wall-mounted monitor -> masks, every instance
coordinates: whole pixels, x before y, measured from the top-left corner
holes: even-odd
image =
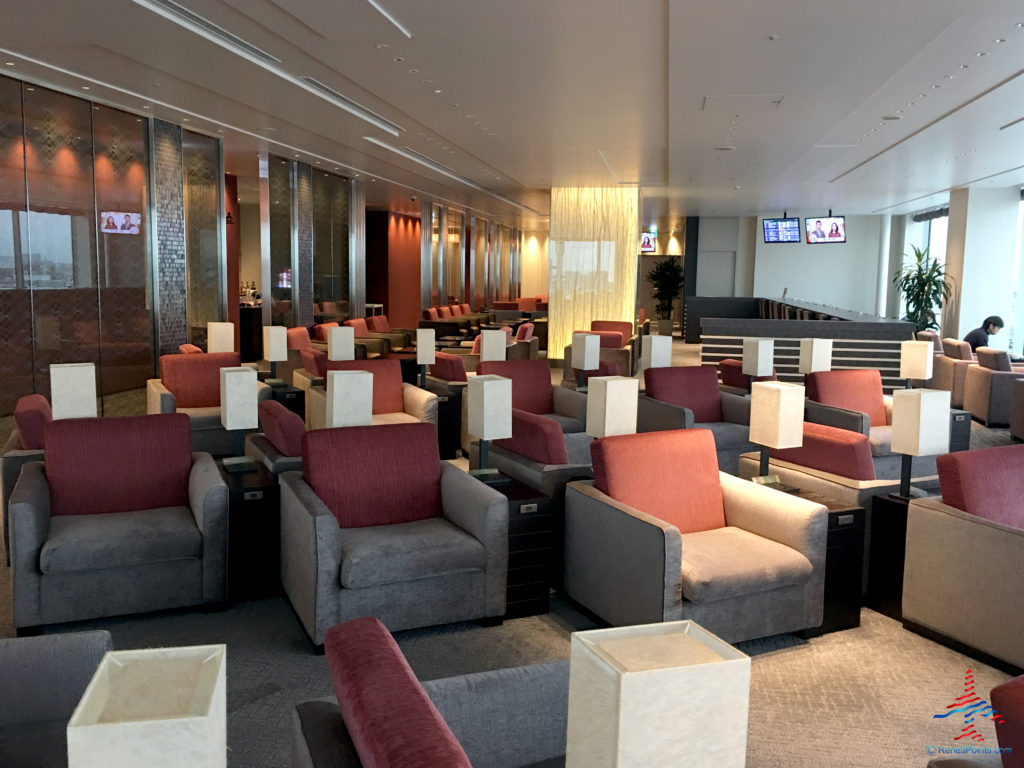
[[[642,232],[640,239],[640,253],[652,253],[656,252],[657,242],[657,235],[653,232]]]
[[[136,235],[140,233],[141,219],[141,213],[102,211],[100,218],[101,232],[108,234],[132,234]]]
[[[764,218],[763,223],[763,238],[765,243],[799,243],[801,239],[800,223],[798,218]]]
[[[846,243],[845,216],[830,216],[826,217],[805,218],[806,243],[811,244],[834,243]]]

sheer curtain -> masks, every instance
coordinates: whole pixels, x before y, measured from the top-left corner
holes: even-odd
[[[632,322],[634,317],[638,242],[638,189],[635,185],[610,188],[552,188],[548,260],[549,272],[549,358],[561,358],[574,330],[589,329],[591,320],[620,320]]]

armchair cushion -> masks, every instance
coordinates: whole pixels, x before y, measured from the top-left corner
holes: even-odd
[[[875,369],[859,369],[853,370],[823,371],[806,374],[805,383],[808,397],[812,400],[823,404],[866,413],[871,427],[887,425],[886,410],[879,371]]]
[[[689,429],[616,436],[595,440],[591,445],[595,487],[617,501],[640,510],[678,528],[682,534],[725,527],[724,509],[714,442],[711,431],[703,429]]]
[[[40,450],[44,448],[44,432],[46,425],[52,421],[52,410],[46,398],[40,394],[33,394],[20,397],[15,407],[14,418],[19,436],[21,449],[26,450]]]
[[[287,349],[306,350],[312,350],[311,340],[308,331],[303,327],[293,327],[287,329],[286,335],[287,345]]]
[[[468,303],[464,303],[459,305],[461,309],[463,314],[472,314],[472,309]]]
[[[533,332],[535,327],[535,323],[522,323],[517,330],[515,336],[515,341],[527,341],[533,338]]]
[[[371,587],[473,570],[484,570],[487,564],[487,553],[483,543],[442,516],[400,524],[347,529],[341,539],[340,585],[345,588],[358,588]]]
[[[268,399],[260,403],[258,407],[259,419],[264,434],[268,441],[284,456],[296,457],[301,456],[302,448],[302,436],[307,432],[302,418],[288,409],[278,401]]]
[[[944,338],[942,341],[943,350],[946,356],[955,359],[973,361],[975,357],[974,353],[969,343],[965,341],[961,341],[954,338]]]
[[[368,329],[372,331],[386,333],[391,331],[391,326],[385,315],[374,315],[365,317],[365,322]]]
[[[882,426],[871,426],[869,430],[869,445],[872,456],[887,456],[892,455],[891,443],[892,439],[892,427],[888,425]]]
[[[734,526],[682,534],[682,557],[681,570],[682,592],[686,599],[698,603],[709,602],[805,583],[812,575],[812,564],[803,554],[792,548]]]
[[[1008,352],[1004,350],[1001,350],[988,347],[978,347],[975,352],[978,364],[983,367],[991,370],[1008,372],[1013,371]]]
[[[199,355],[183,355],[179,354],[163,355],[159,358],[162,384],[175,396],[176,407],[181,408],[212,407],[220,405],[220,369],[226,367],[239,367],[241,363],[239,353],[212,353]]]
[[[657,400],[690,409],[696,422],[715,422],[722,421],[722,408],[716,367],[711,365],[703,365],[694,367],[665,367],[648,369],[644,374],[646,394]]]
[[[481,362],[477,367],[477,374],[482,375],[494,374],[512,379],[512,407],[538,414],[551,414],[554,410],[550,368],[547,360],[532,360],[491,361]]]
[[[939,456],[936,462],[943,502],[970,514],[995,522],[1024,529],[1024,507],[1020,504],[1024,493],[1024,444],[968,451],[962,451]]]
[[[302,438],[303,477],[315,493],[335,516],[341,528],[403,523],[441,516],[440,463],[435,426],[422,423],[318,430],[308,431]]]
[[[436,308],[427,308],[422,311],[422,318],[427,321],[431,321],[435,322],[439,321],[440,317]]]
[[[726,450],[738,448],[748,448],[751,444],[749,440],[749,425],[725,421],[704,423],[696,422],[695,427],[709,430],[713,434],[716,451]]]
[[[495,441],[495,445],[538,462],[544,465],[560,465],[569,463],[565,438],[561,424],[548,415],[539,415],[513,408],[512,413],[512,438]]]
[[[327,363],[327,353],[312,348],[300,350],[303,362],[303,368],[310,373],[320,378],[326,377]]]
[[[435,353],[435,362],[431,367],[431,375],[447,381],[467,381],[466,369],[464,362],[459,355],[442,352]]]
[[[449,307],[453,317],[458,317],[464,315],[460,305],[456,304],[451,304]]]
[[[375,360],[327,361],[324,375],[325,379],[327,370],[369,371],[373,375],[372,414],[403,412],[404,406],[401,367],[400,361],[396,359],[377,359]]]
[[[50,484],[51,515],[98,514],[183,506],[188,506],[188,484],[192,463],[190,421],[185,414],[160,414],[143,416],[61,420],[52,422],[46,428],[46,473]]]
[[[178,349],[179,353],[184,354],[198,354],[203,353],[203,350],[199,347],[195,345],[186,343],[186,344],[179,345]]]
[[[854,479],[867,481],[875,479],[875,471],[868,439],[865,435],[847,430],[805,421],[803,429],[803,445],[797,448],[787,449],[771,449],[770,454],[772,458]]]
[[[313,326],[313,338],[317,341],[324,342],[328,342],[328,329],[332,327],[339,327],[339,322],[330,322],[318,324]]]
[[[354,319],[345,320],[343,324],[354,328],[354,338],[370,338],[370,335],[366,320],[363,318],[352,318]]]
[[[597,332],[606,331],[617,332],[621,334],[623,342],[620,346],[623,346],[629,341],[633,334],[633,323],[626,321],[593,320],[590,324],[590,330]]]
[[[448,319],[452,317],[452,314],[450,308],[446,306],[437,306],[437,313],[440,319]]]

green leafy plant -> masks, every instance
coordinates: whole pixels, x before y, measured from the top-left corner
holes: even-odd
[[[679,259],[675,257],[670,257],[655,264],[645,277],[653,286],[653,296],[656,302],[656,311],[660,319],[670,319],[674,303],[681,293],[684,282],[684,271]]]
[[[915,323],[917,330],[930,330],[939,328],[936,313],[951,296],[952,290],[949,279],[946,275],[942,264],[936,259],[928,258],[928,248],[921,250],[912,245],[916,262],[904,266],[894,274],[893,283],[901,293],[906,303],[906,320]]]

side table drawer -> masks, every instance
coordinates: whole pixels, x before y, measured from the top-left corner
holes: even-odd
[[[509,515],[509,527],[508,532],[510,537],[517,535],[540,532],[552,531],[552,516],[548,514],[524,515]]]

